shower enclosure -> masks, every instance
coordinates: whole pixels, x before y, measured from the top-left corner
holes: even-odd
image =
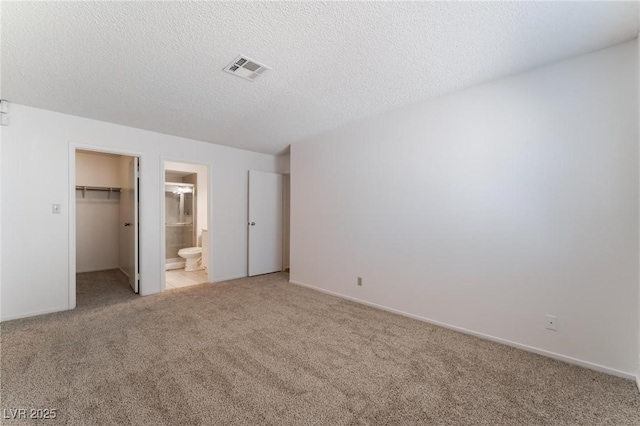
[[[183,248],[194,247],[196,239],[196,230],[194,221],[195,199],[195,188],[193,184],[167,182],[165,185],[165,216],[166,238],[166,269],[176,269],[183,268],[185,264],[185,260],[178,255],[178,251]]]

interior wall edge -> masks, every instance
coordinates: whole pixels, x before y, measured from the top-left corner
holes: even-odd
[[[2,127],[4,126],[0,126],[0,260],[2,259],[2,198],[2,188],[3,184],[2,173],[2,151],[3,153],[2,144],[2,133],[3,135]],[[2,315],[2,285],[3,281],[2,276],[3,272],[2,271],[2,262],[0,261],[0,322],[4,321],[3,320]]]
[[[639,105],[638,112],[638,132],[639,136],[638,140],[638,144],[640,147],[640,32],[639,30],[636,40],[638,56],[637,69],[637,73],[639,77],[638,85],[636,89],[637,99]],[[640,274],[639,272],[638,289],[638,305],[639,307],[637,315],[638,323],[638,331],[639,335],[637,353],[638,364],[637,365],[636,380],[636,384],[640,392]],[[640,230],[639,228],[638,238],[640,243]],[[638,178],[640,182],[640,171],[639,169]],[[640,8],[638,17],[640,22]],[[640,162],[640,151],[638,160],[640,164]],[[640,270],[640,261],[638,266]],[[639,206],[640,204],[640,196],[639,198]],[[639,215],[640,213],[640,205],[639,207]],[[638,254],[640,257],[640,250]],[[639,220],[640,222],[640,215]]]

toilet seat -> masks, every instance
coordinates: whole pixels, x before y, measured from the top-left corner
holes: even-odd
[[[202,248],[200,247],[192,247],[188,248],[184,248],[179,250],[178,253],[180,255],[184,254],[185,255],[190,255],[201,254],[202,252]]]

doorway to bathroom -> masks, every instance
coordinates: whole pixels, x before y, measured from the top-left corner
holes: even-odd
[[[85,308],[118,302],[135,296],[139,291],[139,181],[139,157],[113,153],[79,149],[72,149],[75,178],[75,196],[73,200],[72,217],[75,222],[72,246],[75,253],[75,278],[70,285],[70,306]]]
[[[169,161],[164,161],[163,203],[164,243],[164,290],[171,290],[209,282],[210,259],[209,252],[209,199],[209,170],[207,165]]]

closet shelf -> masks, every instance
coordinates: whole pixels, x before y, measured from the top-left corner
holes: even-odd
[[[76,190],[81,190],[82,192],[83,190],[82,195],[84,199],[87,191],[108,191],[109,193],[108,198],[110,198],[112,192],[121,192],[121,188],[113,187],[108,187],[88,186],[76,186]]]

